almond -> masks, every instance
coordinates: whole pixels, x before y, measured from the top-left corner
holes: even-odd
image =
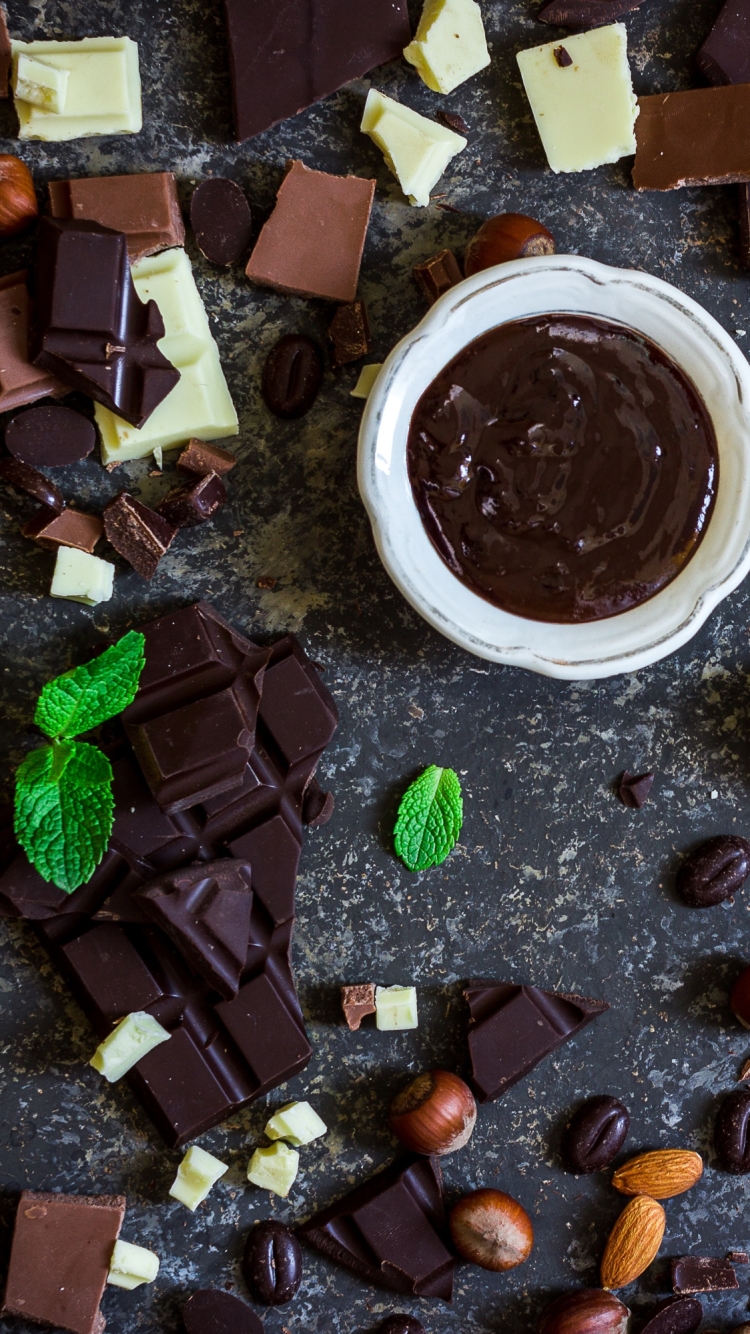
[[[690,1150],[667,1149],[640,1154],[613,1172],[612,1185],[623,1194],[630,1195],[646,1194],[657,1200],[670,1198],[678,1195],[693,1187],[703,1174],[703,1161],[699,1154]]]
[[[636,1195],[625,1207],[610,1233],[601,1263],[601,1282],[604,1289],[624,1287],[643,1273],[656,1256],[664,1234],[666,1218],[663,1207],[648,1195]]]

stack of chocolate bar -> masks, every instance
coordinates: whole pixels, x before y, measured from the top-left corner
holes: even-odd
[[[170,1031],[171,1038],[136,1064],[128,1078],[168,1143],[178,1147],[305,1068],[311,1054],[290,966],[295,888],[303,825],[325,824],[333,809],[333,797],[321,791],[313,774],[337,726],[336,706],[309,659],[291,635],[264,649],[239,635],[206,603],[198,603],[145,626],[146,662],[138,693],[106,744],[115,774],[115,823],[106,856],[89,882],[69,896],[42,880],[17,847],[6,843],[5,871],[0,876],[0,914],[32,921],[101,1039],[127,1013],[146,1010]]]

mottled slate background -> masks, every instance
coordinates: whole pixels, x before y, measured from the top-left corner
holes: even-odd
[[[596,1281],[596,1260],[622,1202],[602,1176],[577,1179],[562,1172],[556,1147],[567,1115],[583,1096],[607,1091],[625,1099],[633,1114],[628,1150],[680,1144],[704,1151],[709,1170],[691,1194],[668,1203],[664,1256],[750,1246],[747,1182],[721,1174],[712,1161],[711,1124],[717,1095],[733,1086],[750,1041],[727,1012],[727,992],[747,949],[747,899],[699,914],[676,901],[671,880],[680,853],[711,833],[748,830],[747,590],[726,600],[692,644],[654,669],[601,683],[565,684],[474,660],[430,631],[395,592],[378,563],[354,479],[359,405],[348,396],[358,369],[328,373],[318,403],[301,423],[281,424],[265,411],[257,386],[264,355],[281,332],[300,329],[322,337],[331,309],[250,288],[239,270],[219,273],[188,242],[241,420],[240,465],[230,477],[231,502],[213,525],[181,536],[151,586],[119,568],[114,601],[93,610],[47,599],[53,558],[18,536],[23,503],[0,495],[2,578],[3,788],[33,739],[33,702],[42,683],[143,617],[198,597],[209,598],[240,627],[265,636],[293,628],[320,664],[340,706],[341,728],[321,767],[338,800],[333,822],[307,839],[299,884],[295,968],[316,1055],[303,1076],[200,1141],[232,1168],[194,1217],[166,1195],[180,1155],[167,1150],[125,1086],[107,1087],[86,1063],[95,1043],[88,1025],[25,926],[1,926],[0,1256],[6,1257],[18,1188],[128,1193],[125,1238],[154,1248],[163,1259],[158,1282],[132,1294],[109,1289],[103,1309],[115,1334],[177,1329],[186,1294],[211,1283],[243,1290],[238,1264],[244,1236],[256,1218],[302,1219],[395,1155],[384,1112],[408,1070],[464,1061],[461,981],[474,973],[579,991],[610,1000],[610,1013],[482,1114],[470,1146],[445,1164],[449,1197],[484,1183],[511,1191],[533,1215],[537,1244],[527,1265],[504,1277],[462,1267],[453,1306],[397,1300],[307,1253],[303,1287],[293,1304],[266,1316],[271,1334],[355,1334],[393,1310],[413,1310],[432,1334],[527,1330],[549,1294]],[[226,172],[246,188],[260,220],[270,207],[288,156],[335,171],[377,175],[378,189],[360,284],[371,313],[377,360],[421,317],[411,266],[445,244],[460,250],[484,216],[509,209],[535,213],[551,227],[563,249],[657,273],[702,302],[744,346],[750,341],[747,279],[736,263],[736,200],[732,188],[636,197],[626,163],[579,176],[555,177],[546,169],[517,73],[514,51],[551,35],[533,21],[537,0],[481,0],[494,59],[491,68],[443,102],[402,63],[375,72],[372,83],[420,110],[457,109],[471,127],[470,145],[437,188],[459,212],[411,209],[358,124],[368,80],[241,147],[232,146],[224,35],[219,0],[8,0],[13,34],[53,38],[128,33],[140,41],[146,126],[139,137],[19,148],[39,181],[69,175],[173,167],[186,201],[195,180]],[[441,869],[414,877],[393,860],[389,835],[398,798],[408,780],[428,761],[451,764],[464,776],[467,815],[460,847]],[[689,86],[692,53],[710,24],[718,0],[649,0],[627,20],[638,92]],[[245,1186],[246,1163],[272,1105],[308,1095],[331,1128],[325,1140],[302,1151],[302,1172],[286,1203]],[[350,1035],[339,1023],[336,992],[341,981],[416,982],[422,1019],[417,1033]],[[173,481],[149,476],[149,463],[129,464],[109,476],[92,460],[58,475],[68,495],[94,508],[125,485],[150,502]],[[612,790],[624,767],[658,770],[650,804],[640,813],[623,809]],[[707,1327],[725,1329],[747,1317],[750,1269],[735,1296],[705,1299]],[[668,1289],[665,1259],[623,1295],[636,1307]],[[26,262],[30,244],[1,244],[0,273]],[[14,113],[1,109],[2,151],[16,150]],[[277,579],[273,591],[258,591],[261,575]]]

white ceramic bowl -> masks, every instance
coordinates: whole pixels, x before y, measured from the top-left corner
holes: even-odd
[[[402,594],[433,627],[470,652],[484,658],[567,679],[592,679],[643,668],[676,650],[695,634],[715,606],[742,581],[750,568],[750,366],[728,335],[702,307],[673,287],[645,273],[612,268],[586,258],[562,255],[510,262],[479,273],[446,293],[413,331],[390,353],[367,404],[359,437],[358,479],[381,559]],[[426,533],[412,496],[407,470],[406,447],[411,416],[417,401],[439,371],[473,339],[507,321],[548,312],[586,314],[619,322],[645,335],[674,359],[698,389],[714,422],[719,452],[719,486],[713,514],[697,552],[677,578],[649,601],[614,617],[586,624],[552,624],[518,617],[493,606],[462,584],[441,560]]]

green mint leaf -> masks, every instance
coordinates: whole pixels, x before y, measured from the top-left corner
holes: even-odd
[[[92,661],[68,672],[47,684],[39,697],[34,721],[51,739],[71,738],[88,731],[124,710],[135,697],[144,663],[145,637],[141,632],[131,631]]]
[[[459,778],[452,769],[431,765],[411,784],[401,801],[394,831],[395,850],[409,870],[416,872],[441,864],[448,856],[457,842],[461,830],[463,815],[463,803]]]
[[[81,742],[64,740],[35,750],[28,755],[17,771],[15,799],[15,834],[29,860],[44,879],[69,894],[88,881],[106,851],[114,819],[114,802],[112,792],[112,769],[108,758],[96,747]]]

